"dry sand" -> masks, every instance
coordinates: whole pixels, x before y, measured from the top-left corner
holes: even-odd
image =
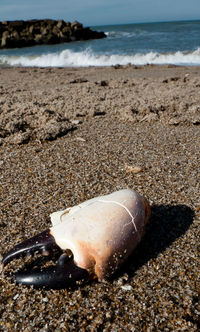
[[[11,283],[11,274],[31,259],[16,260],[9,264],[0,275],[0,331],[181,331],[197,331],[199,326],[199,270],[198,259],[200,203],[199,199],[200,187],[199,166],[200,148],[200,67],[150,66],[139,67],[129,66],[117,66],[105,68],[0,68],[0,205],[1,255],[19,242],[44,230],[50,226],[49,213],[73,205],[92,197],[128,187],[136,189],[148,199],[152,205],[152,215],[143,241],[123,267],[108,283],[99,283],[95,281],[74,289],[56,290],[38,290]]]

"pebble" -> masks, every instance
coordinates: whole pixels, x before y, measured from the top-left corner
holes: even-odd
[[[121,286],[122,289],[126,291],[130,291],[134,289],[133,288],[131,285],[125,285]]]

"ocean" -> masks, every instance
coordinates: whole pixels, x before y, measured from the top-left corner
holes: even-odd
[[[136,65],[155,64],[159,65],[166,64],[200,66],[200,21],[180,21],[178,22],[144,23],[138,24],[112,25],[91,27],[95,30],[106,32],[107,38],[103,39],[66,43],[55,45],[45,45],[16,49],[0,50],[0,66],[25,66],[48,67],[74,67],[101,66],[124,65],[131,64]]]

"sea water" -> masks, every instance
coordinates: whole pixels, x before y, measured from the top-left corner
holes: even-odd
[[[50,67],[55,67],[106,66],[131,64],[136,65],[155,64],[196,65],[200,66],[200,21],[181,21],[177,22],[170,22],[152,23],[117,25],[97,26],[92,28],[98,31],[104,31],[108,38],[95,40],[66,43],[55,45],[45,45],[16,49],[0,50],[0,66],[27,66]]]

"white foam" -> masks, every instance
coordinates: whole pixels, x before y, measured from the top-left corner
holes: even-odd
[[[159,53],[151,52],[144,54],[139,54],[141,53],[131,55],[115,54],[99,54],[95,53],[90,49],[86,49],[82,51],[77,52],[67,49],[60,52],[30,56],[8,56],[4,55],[0,56],[0,65],[21,66],[51,67],[76,67],[99,66],[110,66],[118,64],[122,65],[131,64],[135,65],[156,64],[160,64],[193,65],[200,65],[200,47],[194,51],[188,52],[183,52],[179,51],[174,53],[169,53],[163,54]]]
[[[140,34],[143,34],[143,32],[135,31],[127,32],[129,31],[107,31],[109,32],[105,32],[105,33],[109,39],[120,38],[129,38],[134,37]]]

